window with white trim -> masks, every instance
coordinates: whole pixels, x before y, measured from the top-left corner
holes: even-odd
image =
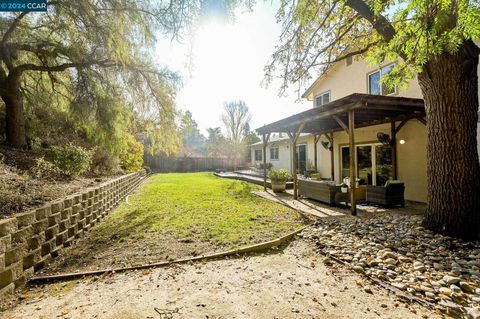
[[[262,161],[262,150],[255,150],[255,161]]]
[[[279,148],[277,147],[275,148],[270,148],[270,160],[279,160]]]
[[[390,88],[381,83],[382,77],[389,72],[394,68],[395,64],[391,64],[371,73],[368,75],[368,93],[375,95],[391,95],[396,93],[396,87]]]
[[[330,91],[327,91],[315,97],[315,106],[317,107],[326,104],[330,102]]]

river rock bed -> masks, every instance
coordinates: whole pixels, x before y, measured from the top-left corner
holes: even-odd
[[[301,236],[314,241],[321,252],[327,256],[324,260],[324,264],[333,264],[330,255],[350,264],[355,271],[366,274],[387,283],[400,290],[420,298],[434,305],[441,312],[458,317],[473,318],[480,318],[480,241],[463,241],[432,233],[421,226],[421,215],[401,216],[387,215],[363,218],[347,218],[321,219],[313,226],[302,232]]]

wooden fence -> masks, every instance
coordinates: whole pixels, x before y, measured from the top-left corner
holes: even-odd
[[[153,156],[146,155],[144,158],[145,165],[150,167],[153,172],[188,172],[211,171],[219,170],[228,171],[245,167],[245,164],[237,160],[236,166],[234,159],[205,157],[198,158],[184,157],[169,157]]]

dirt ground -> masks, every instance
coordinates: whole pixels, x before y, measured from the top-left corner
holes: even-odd
[[[92,239],[92,236],[87,236],[79,240],[72,246],[61,250],[59,256],[51,261],[45,268],[37,272],[38,275],[49,275],[53,274],[116,268],[127,267],[196,256],[201,254],[227,250],[224,247],[199,240],[180,241],[172,236],[161,234],[158,235],[153,234],[140,240],[122,242],[118,241],[99,242]]]
[[[407,304],[382,288],[372,285],[361,276],[337,265],[327,267],[322,262],[322,256],[317,253],[313,245],[302,239],[297,239],[284,249],[275,253],[205,262],[88,278],[80,280],[34,287],[19,292],[16,298],[3,303],[11,308],[0,314],[1,318],[206,318],[403,318],[438,318],[435,313],[416,304]]]

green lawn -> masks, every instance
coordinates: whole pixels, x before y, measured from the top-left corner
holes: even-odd
[[[293,210],[251,194],[250,190],[261,189],[258,186],[244,182],[218,178],[209,173],[174,173],[170,174],[157,174],[150,177],[139,189],[135,194],[129,197],[128,202],[122,204],[103,222],[98,225],[92,235],[99,241],[115,239],[122,241],[128,241],[162,234],[176,238],[182,242],[208,241],[213,244],[224,246],[231,248],[276,238],[304,225],[302,218],[298,213]]]

